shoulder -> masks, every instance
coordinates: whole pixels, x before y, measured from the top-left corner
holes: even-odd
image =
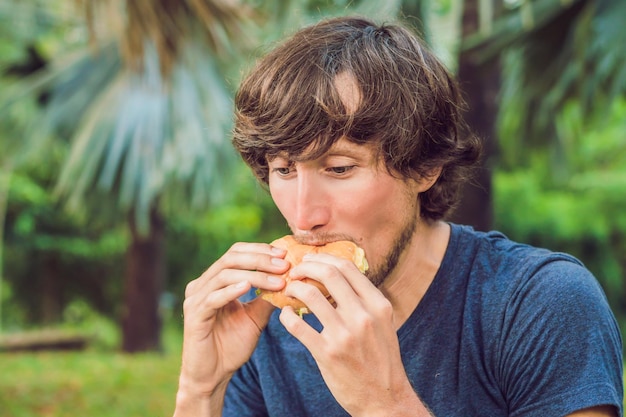
[[[472,317],[479,318],[475,326],[479,327],[481,332],[499,341],[492,348],[519,352],[518,347],[528,341],[530,351],[539,346],[531,346],[541,340],[547,344],[552,343],[544,338],[563,338],[552,346],[561,346],[565,343],[585,343],[589,340],[602,339],[616,347],[621,345],[618,325],[609,305],[603,289],[590,271],[577,259],[570,255],[515,242],[498,232],[481,233],[466,227],[457,226],[455,231],[457,248],[456,259],[464,251],[468,264],[466,272],[468,308],[472,309]],[[566,349],[577,349],[573,344]]]
[[[621,407],[622,379],[621,337],[618,325],[608,303],[603,290],[591,272],[577,259],[569,255],[515,242],[498,232],[481,233],[464,227],[457,227],[457,243],[469,258],[468,293],[470,304],[479,309],[474,317],[480,317],[481,334],[487,335],[492,374],[513,409],[520,415],[535,409],[535,415],[547,415],[557,409],[563,416],[578,409],[605,403]]]
[[[455,253],[453,258],[464,259],[469,265],[469,270],[474,279],[480,276],[480,282],[485,281],[497,280],[499,285],[517,287],[555,280],[554,284],[574,285],[579,282],[594,286],[598,285],[596,280],[578,259],[568,254],[552,251],[513,241],[502,233],[497,231],[483,232],[477,231],[467,226],[452,225],[452,231],[451,247]],[[531,283],[535,279],[540,279]]]

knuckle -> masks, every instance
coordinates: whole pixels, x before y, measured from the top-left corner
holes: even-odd
[[[302,320],[290,320],[289,325],[291,330],[294,335],[298,335],[302,334],[305,329],[305,322]]]
[[[238,251],[242,249],[243,243],[241,242],[234,242],[230,247],[229,251]]]
[[[354,268],[355,266],[352,261],[346,259],[340,258],[337,262],[337,268],[341,271],[348,271]]]
[[[388,299],[384,297],[380,297],[380,298],[376,304],[376,310],[377,314],[381,317],[386,317],[384,318],[391,317],[393,314],[393,307],[391,303]]]
[[[349,331],[345,331],[343,332],[339,332],[333,336],[333,343],[328,343],[326,353],[328,357],[333,361],[338,361],[345,357],[346,352],[352,352],[356,346],[355,337],[353,333]]]
[[[187,297],[183,302],[182,307],[184,315],[186,318],[188,316],[188,312],[189,314],[193,308],[193,305],[194,303],[191,298]]]
[[[296,291],[297,289],[299,294],[298,298],[305,300],[315,300],[323,296],[318,288],[313,285],[300,282],[294,282],[296,285]]]
[[[362,330],[363,332],[367,333],[373,330],[375,326],[376,320],[371,314],[364,312],[363,313],[358,315],[356,318],[358,324],[357,328]]]
[[[185,290],[185,298],[187,299],[193,295],[197,286],[197,279],[192,281],[191,281],[186,285]]]

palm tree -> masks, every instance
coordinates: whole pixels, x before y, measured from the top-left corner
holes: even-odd
[[[118,212],[126,217],[131,242],[127,252],[125,286],[122,319],[123,349],[128,352],[159,349],[160,345],[159,299],[164,281],[165,217],[168,210],[205,209],[225,194],[227,178],[236,161],[227,134],[231,117],[231,95],[227,82],[235,83],[237,77],[226,74],[225,57],[233,58],[238,46],[245,42],[250,15],[249,9],[233,1],[217,0],[187,0],[103,1],[85,0],[79,3],[86,18],[87,25],[77,24],[74,29],[88,40],[85,46],[54,58],[47,69],[26,81],[30,87],[17,95],[47,89],[49,95],[42,116],[29,136],[29,148],[44,148],[52,132],[68,142],[69,154],[60,174],[56,191],[74,209],[96,216],[107,215],[116,220]]]

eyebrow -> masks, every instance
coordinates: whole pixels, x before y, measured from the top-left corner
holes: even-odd
[[[336,143],[323,155],[324,157],[333,156],[341,156],[364,157],[369,156],[369,152],[372,150],[366,145],[360,145],[355,143],[349,142],[345,143],[340,144]]]
[[[279,158],[287,160],[291,160],[289,157],[288,153],[285,151],[281,151],[279,152],[271,155],[268,153],[265,154],[265,158],[266,162],[270,162]]]

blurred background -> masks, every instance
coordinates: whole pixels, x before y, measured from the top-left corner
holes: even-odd
[[[469,105],[467,121],[485,140],[487,155],[475,183],[463,190],[463,203],[451,220],[483,230],[498,229],[514,239],[579,257],[600,281],[622,328],[626,325],[626,11],[624,0],[213,0],[0,0],[0,383],[0,417],[87,415],[94,416],[172,415],[179,367],[182,328],[181,305],[186,283],[196,278],[235,241],[270,241],[288,230],[263,187],[259,186],[231,148],[232,97],[242,75],[272,44],[301,27],[327,16],[358,14],[383,22],[401,20],[421,34],[459,79]]]

